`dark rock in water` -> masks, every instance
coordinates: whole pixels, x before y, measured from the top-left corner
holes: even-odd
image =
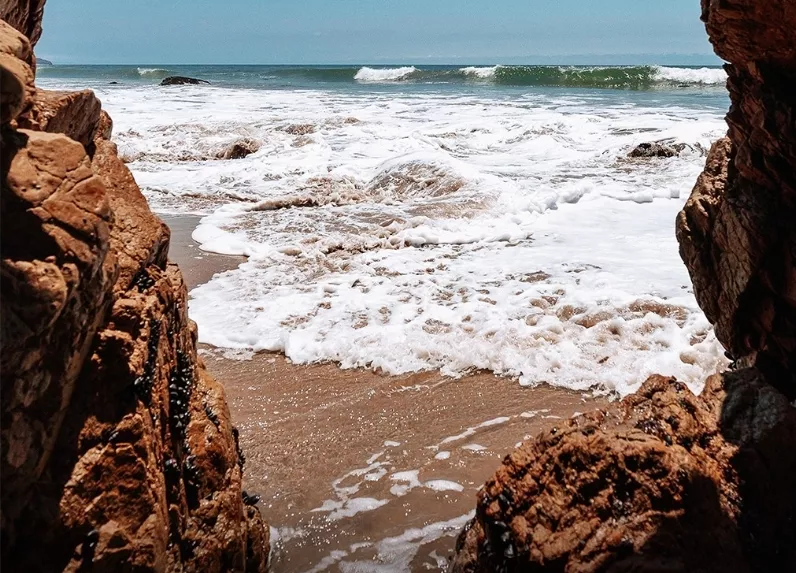
[[[37,67],[38,66],[52,66],[54,65],[51,61],[41,58],[36,57],[35,59]]]
[[[244,139],[234,142],[225,149],[215,156],[219,159],[238,159],[243,158],[259,150],[260,143],[251,139]]]
[[[182,76],[170,76],[165,78],[161,81],[160,85],[164,86],[173,85],[200,84],[207,84],[211,83],[205,80],[204,80]]]
[[[110,84],[108,85],[117,85],[120,83],[116,81],[112,81],[108,83]]]
[[[685,149],[694,149],[696,148],[683,143],[646,142],[640,144],[628,153],[628,157],[633,158],[647,158],[660,157],[665,158],[679,156]]]

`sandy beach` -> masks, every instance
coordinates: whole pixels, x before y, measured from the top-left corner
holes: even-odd
[[[276,573],[350,570],[355,562],[369,561],[395,569],[442,570],[453,553],[455,537],[470,515],[478,489],[496,469],[500,460],[519,443],[558,421],[599,405],[599,399],[544,385],[532,388],[485,373],[452,380],[434,371],[390,378],[364,370],[342,370],[333,364],[293,365],[280,354],[258,354],[248,360],[228,359],[219,351],[206,346],[201,351],[210,372],[224,384],[246,456],[245,488],[250,495],[256,494],[276,540],[271,569]],[[170,259],[179,264],[190,288],[207,281],[216,273],[234,269],[242,259],[202,252],[190,237],[199,217],[164,217],[172,232]]]

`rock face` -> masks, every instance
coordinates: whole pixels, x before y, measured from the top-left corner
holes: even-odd
[[[789,397],[796,398],[796,222],[796,98],[792,89],[796,82],[796,4],[788,0],[765,2],[738,0],[730,3],[703,0],[703,17],[717,54],[732,63],[726,67],[732,107],[727,117],[729,136],[712,147],[706,166],[676,224],[682,256],[689,269],[700,306],[715,325],[716,335],[740,365],[754,365],[769,374]]]
[[[500,469],[479,493],[476,517],[459,537],[453,572],[522,571],[591,572],[755,572],[796,570],[796,497],[792,488],[796,457],[792,446],[796,437],[796,409],[754,369],[710,377],[702,395],[696,398],[685,386],[672,379],[652,376],[639,391],[611,410],[580,417],[524,445],[506,458]]]
[[[175,85],[198,84],[207,84],[211,83],[205,80],[181,76],[170,76],[165,78],[161,81],[160,85],[164,86]]]
[[[3,75],[1,144],[2,259],[0,263],[2,454],[2,570],[16,571],[265,571],[269,534],[256,508],[249,505],[241,492],[243,462],[222,387],[208,375],[196,352],[196,326],[186,317],[187,293],[178,268],[168,262],[169,230],[152,212],[109,138],[113,124],[92,92],[61,93],[34,90],[29,40],[3,22],[0,31],[0,69]],[[0,15],[35,38],[40,32],[41,2],[0,4]]]
[[[476,516],[460,535],[452,570],[459,573],[492,572],[585,573],[608,572],[744,572],[796,571],[796,410],[791,403],[796,395],[796,97],[796,4],[790,0],[703,0],[703,17],[717,53],[726,60],[732,106],[727,118],[730,133],[711,147],[704,170],[676,224],[681,253],[693,279],[696,297],[734,361],[733,372],[711,376],[699,398],[675,380],[652,376],[638,392],[607,411],[582,416],[525,444],[506,458],[494,477],[479,492]]]

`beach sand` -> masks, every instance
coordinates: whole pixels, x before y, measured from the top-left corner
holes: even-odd
[[[332,364],[293,365],[281,354],[260,353],[248,360],[230,360],[220,351],[203,345],[200,351],[210,372],[224,384],[246,458],[244,486],[248,493],[261,496],[260,508],[272,528],[274,547],[271,569],[274,573],[310,571],[441,571],[453,553],[455,538],[475,505],[477,491],[517,443],[574,414],[600,406],[605,400],[547,386],[521,387],[517,381],[480,373],[457,379],[446,378],[434,371],[390,378],[365,370],[343,370]],[[201,252],[190,236],[199,217],[163,217],[172,230],[171,259],[179,264],[190,289],[209,280],[216,273],[234,269],[243,259]]]

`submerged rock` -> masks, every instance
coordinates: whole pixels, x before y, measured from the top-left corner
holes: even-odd
[[[110,138],[112,122],[92,92],[48,92],[34,89],[28,57],[32,52],[28,40],[3,22],[0,26],[0,71],[3,77],[0,188],[2,257],[0,265],[2,456],[1,562],[3,571],[265,571],[269,543],[268,530],[255,506],[244,504],[241,487],[243,464],[222,387],[210,377],[196,353],[197,327],[187,316],[187,292],[179,269],[167,261],[170,231],[152,212]],[[10,7],[0,3],[0,16],[41,14],[35,2],[19,2]],[[38,30],[40,24],[22,19],[23,28]]]
[[[210,82],[205,80],[188,77],[180,76],[168,76],[161,81],[160,85],[163,86],[175,85],[198,84],[209,84]]]
[[[260,146],[260,143],[251,139],[242,139],[232,143],[228,147],[221,151],[215,156],[219,159],[238,159],[243,158],[259,150]]]
[[[689,151],[704,154],[704,148],[698,144],[694,145],[672,142],[660,141],[658,142],[646,142],[638,145],[628,153],[628,157],[633,158],[652,158],[656,157],[665,158],[678,156],[685,151]]]

